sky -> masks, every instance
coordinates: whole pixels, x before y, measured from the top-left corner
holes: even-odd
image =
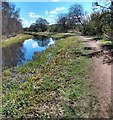
[[[22,23],[23,27],[28,27],[33,23],[35,23],[36,19],[38,19],[40,17],[46,19],[50,24],[54,24],[56,21],[59,14],[63,13],[67,13],[69,8],[71,8],[69,7],[75,3],[76,2],[14,2],[14,3],[16,6],[16,8],[20,8],[20,18],[22,19]],[[77,3],[82,5],[85,11],[87,11],[87,14],[90,14],[92,11],[92,2],[77,2]]]

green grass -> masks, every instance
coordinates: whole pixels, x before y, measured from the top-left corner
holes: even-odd
[[[113,45],[112,41],[103,39],[99,41],[104,45]]]
[[[101,36],[95,36],[91,38],[94,38],[92,39],[98,41],[103,45],[113,45],[112,41],[108,39],[103,39],[103,37]]]
[[[92,38],[97,41],[102,39],[102,36],[93,36]]]
[[[17,36],[13,37],[10,38],[2,41],[2,44],[0,44],[0,47],[4,48],[2,47],[7,47],[11,45],[11,44],[18,43],[25,40],[25,39],[29,39],[33,37],[32,35],[22,34],[18,34]]]
[[[34,61],[31,61],[24,65],[19,67],[15,67],[14,70],[15,75],[13,79],[12,77],[12,73],[10,68],[4,68],[2,73],[4,74],[2,75],[3,81],[3,116],[17,119],[18,118],[33,118],[35,117],[43,119],[50,118],[55,118],[59,117],[64,118],[75,118],[79,117],[83,118],[87,117],[91,117],[95,115],[95,111],[93,111],[93,107],[90,109],[91,105],[93,106],[95,101],[95,96],[94,89],[89,78],[90,66],[90,59],[86,57],[76,55],[76,51],[80,51],[82,54],[87,53],[87,51],[82,48],[86,46],[85,45],[78,36],[66,36],[63,34],[57,34],[59,35],[54,35],[60,39],[56,43],[56,44],[47,49],[47,50],[40,55],[38,55],[34,57]],[[91,109],[93,112],[91,114]]]

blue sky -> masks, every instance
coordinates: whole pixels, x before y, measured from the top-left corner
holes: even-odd
[[[14,3],[18,9],[19,7],[20,9],[20,17],[22,20],[23,27],[29,27],[31,24],[35,22],[37,18],[41,17],[47,20],[50,24],[54,24],[57,19],[57,15],[62,13],[66,13],[71,5],[75,3],[73,2],[14,2]],[[77,2],[77,3],[82,5],[85,11],[87,11],[87,14],[90,14],[92,11],[92,2]]]

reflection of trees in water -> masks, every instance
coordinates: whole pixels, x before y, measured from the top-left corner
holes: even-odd
[[[24,51],[23,53],[21,49],[22,47],[22,43],[17,43],[19,44],[14,44],[8,47],[2,49],[2,59],[3,63],[2,61],[2,66],[6,66],[11,67],[16,65],[21,64],[22,60],[24,60]]]
[[[23,64],[26,60],[25,55],[26,49],[27,48],[23,47],[23,42],[19,43],[17,43],[10,46],[2,49],[2,66],[6,66],[10,67],[19,65]],[[34,38],[33,40],[37,42],[38,46],[47,48],[49,43],[52,41],[48,38],[46,37],[40,37],[38,38]]]
[[[37,37],[39,38],[34,38],[34,41],[38,41],[37,42],[40,47],[45,47],[49,44],[50,40],[46,37]]]

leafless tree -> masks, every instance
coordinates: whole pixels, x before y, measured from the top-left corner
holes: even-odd
[[[19,14],[20,10],[18,9],[16,9],[15,5],[11,3],[7,2],[2,2],[2,35],[7,37],[11,37],[14,36],[22,31],[22,26],[21,21],[19,17]]]
[[[70,5],[69,12],[69,16],[68,14],[70,21],[73,25],[74,26],[77,24],[83,24],[82,21],[84,15],[84,11],[82,6],[79,4],[75,4],[71,6]]]

